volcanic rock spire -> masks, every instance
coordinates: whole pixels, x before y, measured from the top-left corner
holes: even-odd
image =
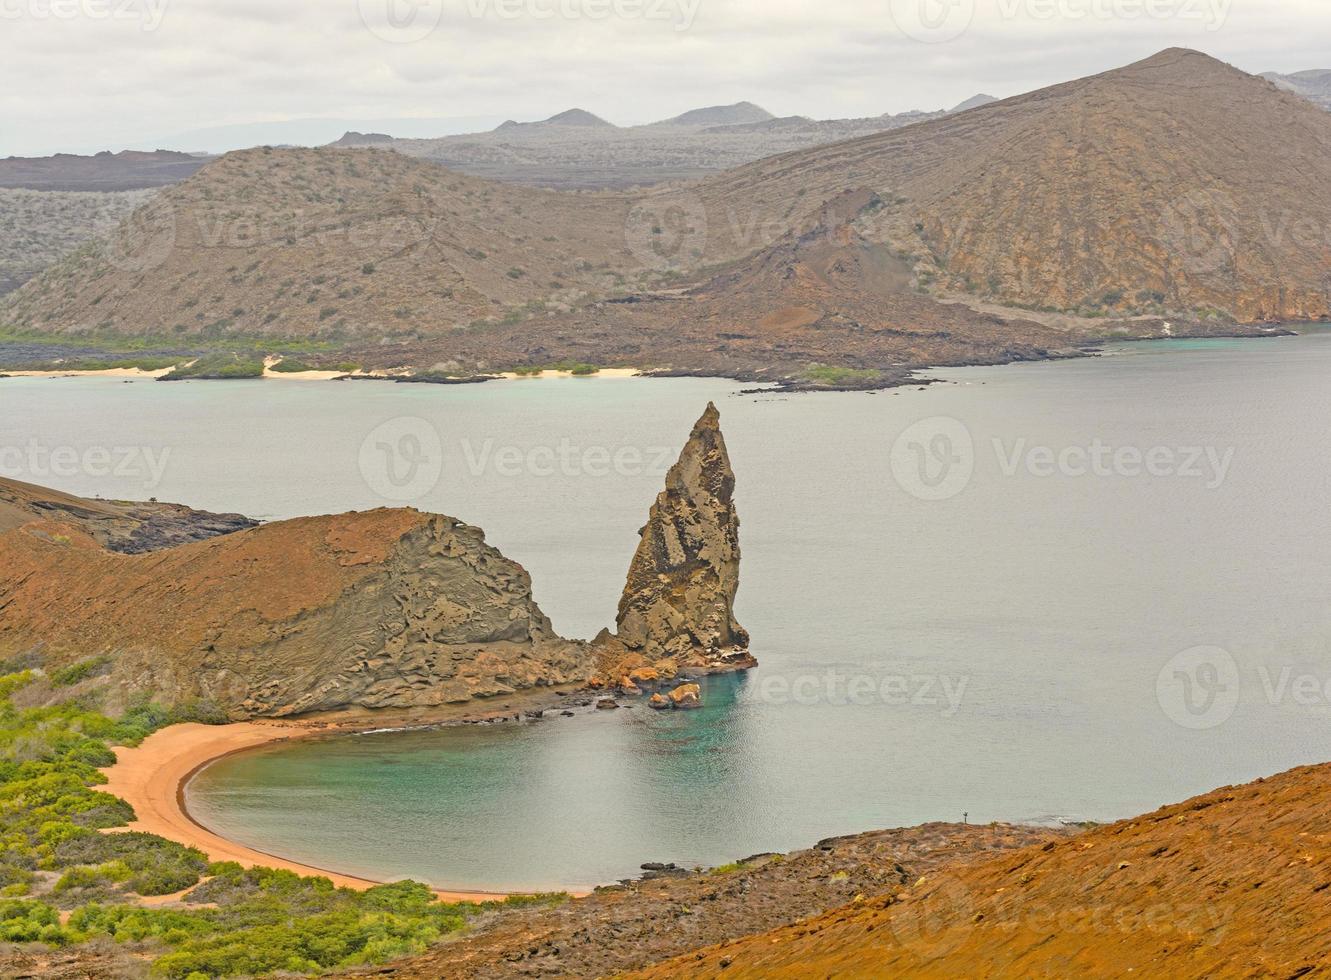
[[[747,650],[749,635],[734,619],[733,606],[738,586],[740,551],[738,538],[739,522],[733,501],[735,482],[715,406],[710,402],[666,479],[666,486],[652,507],[628,575],[617,618],[617,639],[629,650],[653,661],[671,657],[682,667],[753,667]]]

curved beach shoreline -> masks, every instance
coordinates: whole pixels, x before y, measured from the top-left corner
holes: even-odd
[[[151,833],[203,851],[211,861],[235,861],[246,867],[263,866],[293,871],[301,875],[328,877],[338,886],[362,890],[381,883],[290,861],[226,839],[198,823],[187,811],[184,798],[185,785],[196,772],[217,759],[266,744],[318,734],[320,729],[293,723],[244,722],[218,726],[191,723],[170,726],[151,735],[136,748],[116,747],[117,763],[103,770],[109,781],[99,789],[123,799],[134,808],[136,820],[123,829]],[[506,894],[475,891],[436,890],[436,895],[445,902],[485,902],[505,899]]]

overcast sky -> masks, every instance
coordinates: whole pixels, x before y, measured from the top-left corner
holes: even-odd
[[[828,118],[946,107],[982,91],[1001,97],[1128,63],[1170,46],[1193,46],[1252,72],[1331,68],[1331,4],[1323,0],[0,0],[0,156],[160,144],[175,149],[222,149],[247,142],[319,142],[323,131],[300,125],[256,128],[251,124],[323,118],[332,126],[410,118],[429,121],[395,127],[401,134],[464,131],[508,118],[535,119],[578,105],[622,125],[651,121],[702,105],[751,100],[780,115],[799,114]]]

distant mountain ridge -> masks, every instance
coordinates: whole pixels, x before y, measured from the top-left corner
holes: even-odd
[[[731,105],[706,107],[689,111],[665,121],[660,125],[692,126],[707,127],[762,122],[774,118],[773,114],[753,103],[745,101]]]
[[[1274,72],[1263,73],[1261,77],[1265,78],[1283,89],[1304,97],[1325,109],[1331,110],[1331,69],[1321,69],[1303,71],[1291,74],[1282,74]]]
[[[125,150],[115,153],[104,151],[88,156],[61,153],[46,157],[11,157],[0,159],[0,188],[60,191],[123,191],[165,186],[185,179],[203,166],[209,157],[168,150],[144,151]]]
[[[957,113],[980,107],[994,102],[999,101],[996,97],[981,93],[974,96],[953,107],[951,113]]]
[[[991,96],[976,95],[953,110],[917,111],[851,119],[817,120],[800,116],[779,117],[751,102],[697,108],[665,120],[637,126],[617,126],[585,110],[571,109],[545,120],[523,123],[510,120],[491,132],[440,137],[436,139],[384,139],[373,141],[349,135],[332,145],[345,148],[375,146],[426,159],[460,172],[492,179],[560,189],[598,189],[643,186],[673,180],[695,178],[770,156],[884,131],[944,116],[993,101]]]
[[[508,132],[513,130],[543,127],[600,128],[617,129],[615,125],[596,115],[583,109],[573,108],[537,122],[525,123],[508,120],[496,128],[495,132]]]
[[[379,133],[362,133],[354,131],[348,131],[340,139],[328,145],[335,147],[345,147],[370,146],[390,141],[394,138],[387,134]]]

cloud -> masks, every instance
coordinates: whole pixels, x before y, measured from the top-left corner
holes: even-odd
[[[53,16],[50,0],[0,0],[0,155],[123,147],[208,126],[281,119],[473,116],[540,118],[576,104],[620,123],[649,122],[704,104],[750,99],[779,114],[837,117],[940,108],[982,91],[1004,96],[1120,65],[1174,45],[1200,48],[1250,71],[1328,67],[1324,39],[1331,35],[1331,4],[1295,0],[942,0],[954,20],[940,24],[920,16],[923,0],[285,0],[61,0],[66,15]]]

